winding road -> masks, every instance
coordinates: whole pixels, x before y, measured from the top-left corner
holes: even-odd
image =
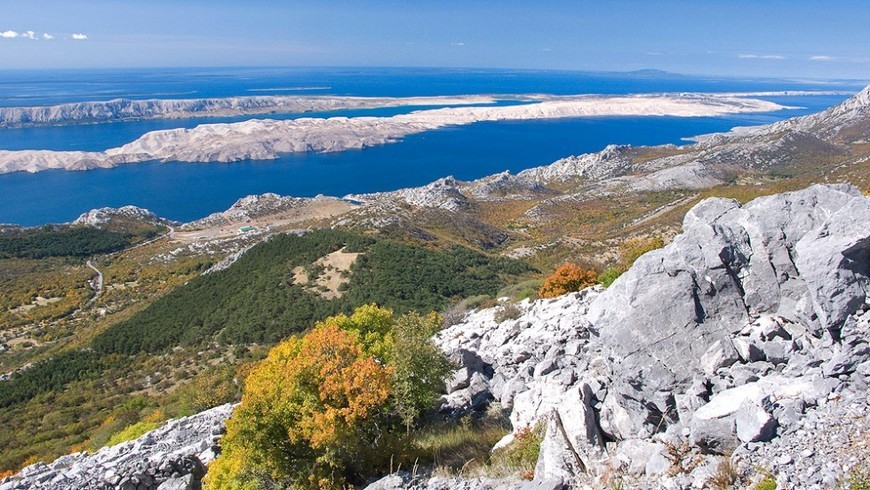
[[[86,261],[87,268],[88,267],[97,273],[96,283],[92,283],[95,285],[95,293],[93,297],[88,300],[82,308],[83,309],[89,307],[92,303],[96,301],[102,292],[104,287],[104,276],[102,272],[94,266],[91,260]]]

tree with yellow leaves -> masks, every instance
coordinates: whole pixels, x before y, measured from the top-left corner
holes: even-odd
[[[586,287],[596,284],[597,274],[593,269],[586,270],[573,263],[566,263],[556,269],[554,273],[545,280],[538,293],[541,298],[552,298],[572,292],[578,291]]]
[[[208,488],[256,488],[258,480],[286,481],[312,488],[341,488],[345,483],[385,462],[377,460],[383,455],[389,456],[390,437],[384,437],[379,428],[385,415],[384,408],[390,394],[392,368],[380,364],[371,356],[366,354],[356,336],[326,322],[302,338],[292,338],[273,348],[269,355],[248,377],[242,401],[227,425],[227,433],[222,442],[224,451],[209,471]]]
[[[451,367],[429,339],[441,323],[439,316],[410,313],[395,319],[391,310],[368,305],[356,309],[351,315],[337,315],[320,322],[305,337],[289,339],[276,346],[247,378],[241,403],[227,424],[227,433],[221,442],[223,453],[211,466],[206,481],[207,489],[253,489],[273,486],[326,489],[341,488],[350,483],[360,483],[367,476],[385,473],[393,459],[401,461],[403,437],[400,422],[408,429],[421,412],[433,402]]]

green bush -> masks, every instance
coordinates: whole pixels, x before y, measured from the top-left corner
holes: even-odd
[[[609,287],[617,278],[621,276],[624,270],[615,267],[611,267],[603,271],[598,275],[597,280],[601,284],[606,287]]]
[[[870,490],[870,468],[866,466],[860,466],[853,469],[848,473],[846,480],[846,488],[849,490]]]
[[[777,490],[777,485],[776,481],[773,477],[769,476],[763,479],[755,484],[752,488],[754,490]]]
[[[391,363],[393,367],[393,392],[395,407],[408,432],[416,419],[437,400],[439,392],[444,385],[444,378],[453,370],[451,365],[431,339],[441,326],[441,319],[436,315],[422,316],[415,312],[409,312],[398,319],[393,328],[393,348]]]

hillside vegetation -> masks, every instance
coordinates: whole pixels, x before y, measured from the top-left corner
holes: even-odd
[[[41,228],[22,230],[16,230],[0,237],[0,258],[26,258],[37,259],[49,257],[87,257],[92,255],[115,252],[124,249],[139,239],[154,237],[158,231],[152,229],[140,236],[129,233],[101,229],[90,227],[61,227],[47,226]]]
[[[303,236],[280,235],[251,249],[228,269],[199,277],[176,289],[133,317],[108,329],[94,340],[94,349],[106,353],[159,352],[167,348],[207,343],[212,340],[230,344],[273,343],[293,333],[300,332],[321,319],[371,302],[402,312],[413,310],[441,310],[452,301],[476,295],[493,295],[506,284],[506,279],[533,271],[530,267],[519,261],[489,257],[460,246],[440,251],[338,231],[321,230]],[[294,283],[293,268],[310,265],[320,258],[343,248],[347,251],[361,254],[348,272],[349,277],[340,297],[327,299],[308,286]]]
[[[337,231],[321,230],[303,236],[280,235],[255,246],[225,270],[197,276],[154,297],[122,290],[111,290],[100,300],[114,302],[129,295],[130,303],[118,310],[117,316],[97,317],[95,334],[78,330],[75,338],[86,339],[69,343],[66,349],[55,346],[51,354],[0,383],[0,425],[17,427],[0,435],[0,469],[16,469],[28,458],[47,460],[75,449],[95,449],[138,424],[191,413],[235,399],[251,362],[265,355],[264,349],[293,334],[304,332],[323,319],[338,314],[350,314],[358,307],[374,303],[395,311],[398,317],[412,311],[437,312],[468,296],[493,295],[506,286],[537,272],[521,261],[491,257],[457,245],[443,250]],[[340,250],[360,254],[350,268],[340,274],[346,276],[338,297],[323,296],[315,281],[296,284],[293,270],[301,265],[309,277],[324,273],[312,265],[320,258]],[[108,277],[122,273],[117,281],[136,280],[150,285],[146,271],[124,272],[131,262],[125,259],[106,267]],[[183,277],[189,275],[186,258],[171,267]],[[408,391],[407,386],[397,383],[396,392]],[[45,418],[46,412],[55,412],[59,415]],[[137,255],[153,253],[138,249]]]

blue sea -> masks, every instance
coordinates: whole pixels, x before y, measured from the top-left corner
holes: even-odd
[[[69,221],[91,208],[131,204],[144,207],[170,219],[186,222],[227,208],[240,197],[267,192],[298,196],[329,195],[381,191],[421,185],[450,174],[465,181],[505,170],[516,172],[574,154],[597,151],[609,144],[651,145],[686,142],[682,138],[748,125],[764,124],[790,117],[812,113],[843,101],[848,95],[762,97],[798,109],[714,118],[636,117],[608,117],[537,121],[485,122],[413,135],[396,144],[336,153],[287,155],[276,160],[229,163],[144,163],[83,172],[52,171],[0,175],[0,223],[31,225]],[[0,72],[0,106],[26,106],[121,98],[192,98],[255,95],[333,95],[390,96],[541,93],[556,94],[614,94],[664,92],[732,92],[800,90],[859,91],[860,83],[841,82],[821,84],[804,81],[700,78],[645,71],[625,74],[536,71],[432,69],[237,68],[229,69],[181,69]],[[132,141],[148,131],[251,119],[247,116],[228,118],[198,118],[0,130],[0,149],[102,150]],[[420,106],[384,109],[259,116],[273,118],[372,115],[386,116],[418,110]]]

